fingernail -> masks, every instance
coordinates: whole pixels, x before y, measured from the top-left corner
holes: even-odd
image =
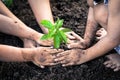
[[[54,61],[57,61],[57,59],[54,59]]]
[[[40,66],[42,68],[46,68],[44,66]]]
[[[49,47],[52,48],[53,48],[53,46]]]
[[[70,45],[68,45],[68,48],[70,48]]]
[[[65,65],[61,65],[64,67],[65,67]]]

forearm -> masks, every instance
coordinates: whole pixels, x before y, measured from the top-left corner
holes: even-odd
[[[30,28],[29,27],[25,27],[21,24],[18,23],[20,22],[17,22],[10,18],[3,15],[0,15],[0,31],[4,33],[9,34],[23,38],[29,38],[34,40],[39,38],[41,35],[41,34]]]
[[[87,44],[87,46],[90,46],[91,43],[94,38],[96,31],[97,27],[97,23],[94,18],[93,8],[90,7],[89,10],[87,22],[86,28],[84,36],[84,39]]]
[[[33,38],[34,36],[34,35],[38,34],[36,31],[30,28],[26,25],[18,18],[1,2],[3,1],[0,1],[0,14],[5,16],[8,16],[5,18],[4,16],[4,18],[2,17],[4,21],[4,24],[8,26],[4,26],[4,27],[1,25],[0,27],[3,27],[1,28],[3,29],[0,28],[0,30],[2,32],[13,35],[17,36],[23,40],[25,38],[29,38],[31,34],[33,37],[30,39],[35,39]],[[23,31],[21,31],[22,28]],[[23,32],[23,34],[20,33]],[[9,19],[7,18],[8,17],[9,17]],[[7,20],[6,20],[4,19],[8,19]]]
[[[20,62],[31,61],[31,54],[32,54],[30,49],[26,49],[20,48],[9,46],[4,45],[0,45],[0,59],[1,61],[12,62]]]
[[[97,27],[96,23],[89,21],[88,20],[87,24],[84,36],[84,40],[86,43],[88,48],[90,46],[92,42],[95,38],[95,35]]]
[[[9,17],[15,21],[18,22],[24,26],[26,26],[23,22],[12,13],[2,2],[1,0],[0,3],[0,14],[2,14],[8,17]]]
[[[93,46],[85,50],[86,51],[87,59],[90,60],[94,59],[101,56],[105,54],[109,51],[116,47],[118,44],[119,46],[119,40],[114,40],[116,39],[111,38],[108,36],[107,36],[102,39],[97,43]]]
[[[32,0],[28,0],[28,1],[30,5],[37,20],[37,21],[44,33],[47,33],[48,32],[46,28],[41,26],[40,23],[41,20],[45,19],[50,20],[53,24],[54,22],[51,10],[50,5],[50,4],[49,0],[35,0],[37,1]]]

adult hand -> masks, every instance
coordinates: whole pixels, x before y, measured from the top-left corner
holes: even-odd
[[[42,37],[38,37],[40,38],[36,40],[36,44],[37,43],[42,46],[52,46],[53,44],[53,40],[43,40],[39,39]]]
[[[66,34],[69,40],[68,41],[68,45],[67,43],[68,48],[71,48],[69,49],[74,48],[79,48],[83,49],[86,48],[88,44],[87,41],[86,41],[81,37],[74,32],[72,31],[70,32],[69,32]]]
[[[68,32],[67,31],[66,36],[67,36],[69,40],[82,40],[82,37],[81,37],[74,32],[72,31]]]
[[[64,66],[76,65],[84,63],[87,59],[87,57],[85,51],[86,50],[76,49],[71,49],[73,50],[69,50],[59,53],[55,56],[56,58],[54,60],[55,62],[63,64],[61,65]]]
[[[45,41],[39,40],[41,39],[34,41],[36,40],[26,39],[22,39],[24,44],[24,48],[31,48],[40,47],[41,45],[44,46],[52,46],[52,39],[51,41],[49,40],[43,40]]]
[[[89,45],[90,44],[86,41],[82,39],[81,40],[70,43],[66,46],[68,46],[68,48],[72,49],[73,48],[77,48],[84,49],[88,47]]]
[[[38,48],[35,50],[34,57],[32,61],[32,62],[38,66],[42,67],[43,69],[45,65],[46,66],[56,65],[56,63],[54,63],[54,56],[52,55],[56,55],[58,53],[64,51],[62,49],[56,50],[58,49],[52,49],[48,47],[42,47]]]

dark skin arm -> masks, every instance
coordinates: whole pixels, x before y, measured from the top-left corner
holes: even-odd
[[[92,7],[90,7],[89,10],[88,17],[87,24],[85,32],[84,39],[86,46],[87,47],[89,47],[95,35],[97,28],[97,23],[94,18],[94,12]]]
[[[66,51],[58,54],[56,59],[54,60],[56,61],[63,64],[63,66],[76,65],[81,64],[96,58],[105,54],[109,51],[113,49],[115,47],[120,44],[120,22],[119,24],[120,16],[120,4],[119,6],[120,0],[109,0],[108,8],[109,10],[108,9],[109,13],[108,22],[107,30],[108,34],[93,46],[85,50],[75,49]]]
[[[84,39],[76,43],[71,43],[69,46],[69,48],[83,48],[81,49],[85,48],[88,48],[89,47],[91,43],[94,38],[96,31],[97,27],[97,23],[94,18],[94,12],[92,7],[89,8],[87,23],[85,33],[84,35]]]

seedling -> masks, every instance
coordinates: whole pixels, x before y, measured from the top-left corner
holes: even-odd
[[[59,48],[61,43],[65,43],[66,45],[67,41],[67,36],[65,34],[66,32],[70,32],[71,30],[67,28],[62,28],[63,24],[63,19],[60,20],[59,17],[56,22],[54,23],[56,24],[52,24],[49,20],[43,20],[39,23],[48,29],[48,33],[43,35],[41,38],[41,40],[44,40],[53,39],[54,44],[54,48],[58,48],[57,49]]]

